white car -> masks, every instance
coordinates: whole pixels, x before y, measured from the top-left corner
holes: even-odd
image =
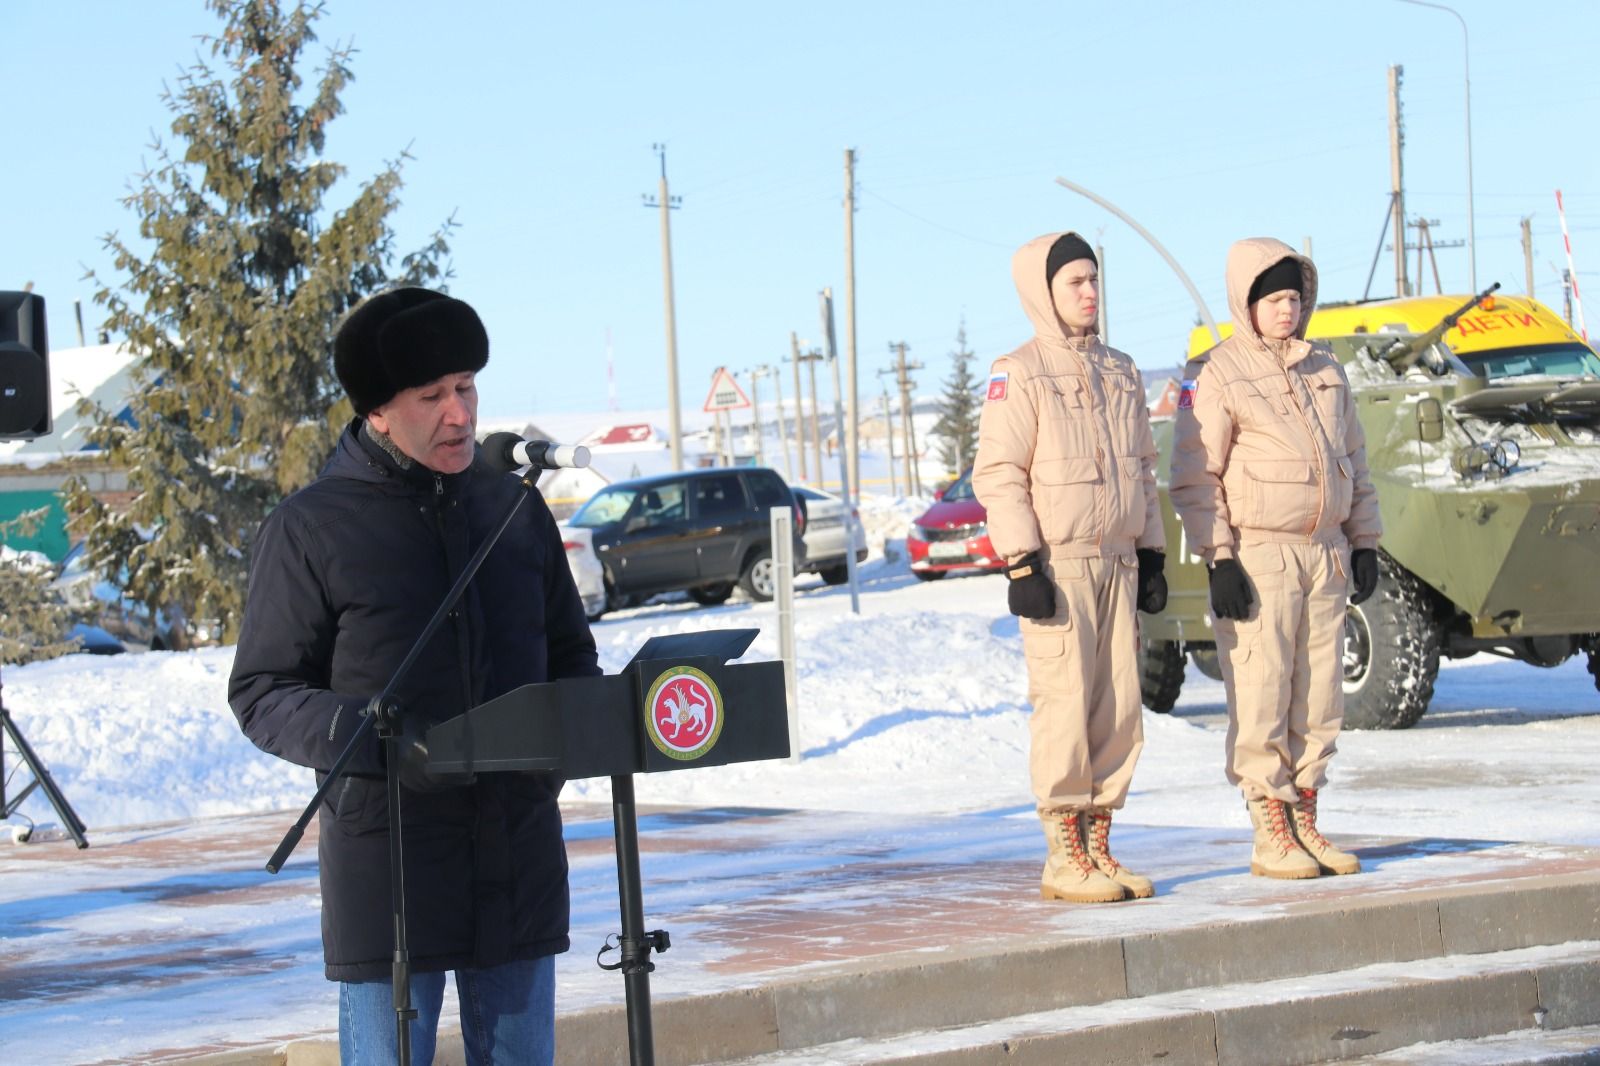
[[[607,599],[603,568],[595,551],[591,529],[560,524],[564,550],[587,617],[591,622],[599,619],[607,609]]]
[[[846,518],[846,502],[836,495],[807,486],[795,486],[793,492],[804,499],[807,515],[803,537],[806,557],[801,571],[818,573],[826,583],[831,585],[844,584],[848,579]],[[866,559],[868,552],[865,532],[859,521],[859,513],[852,507],[848,512],[855,520],[851,525],[853,547],[858,563]]]

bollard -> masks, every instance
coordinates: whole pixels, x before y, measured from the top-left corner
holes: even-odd
[[[798,700],[797,669],[793,609],[794,558],[793,515],[788,506],[770,508],[772,556],[774,575],[774,599],[777,609],[780,660],[784,663],[785,682],[791,752],[789,759],[791,763],[799,763],[801,750],[798,726]]]

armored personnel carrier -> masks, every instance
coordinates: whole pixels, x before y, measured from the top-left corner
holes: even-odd
[[[1441,657],[1459,658],[1485,652],[1551,668],[1582,652],[1600,687],[1600,356],[1546,309],[1530,300],[1492,297],[1497,285],[1463,302],[1431,327],[1417,328],[1417,299],[1318,309],[1309,335],[1330,344],[1347,371],[1367,441],[1367,457],[1384,519],[1378,590],[1369,600],[1348,610],[1343,664],[1347,728],[1408,728],[1420,719],[1431,700]],[[1188,658],[1209,676],[1220,677],[1210,622],[1206,568],[1188,549],[1166,491],[1174,423],[1158,416],[1154,424],[1161,455],[1162,500],[1168,543],[1169,606],[1163,614],[1142,619],[1142,687],[1145,706],[1164,713],[1175,704]],[[1428,297],[1434,310],[1447,301]]]

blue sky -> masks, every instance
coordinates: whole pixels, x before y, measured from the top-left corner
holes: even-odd
[[[1150,369],[1178,362],[1195,312],[1180,283],[1131,229],[1053,181],[1060,174],[1119,204],[1165,242],[1221,317],[1225,249],[1240,236],[1311,237],[1326,300],[1361,296],[1388,198],[1387,66],[1403,63],[1408,213],[1439,220],[1436,241],[1467,237],[1462,34],[1450,15],[1389,0],[1330,3],[695,3],[424,3],[419,0],[331,0],[310,55],[347,40],[358,48],[344,115],[330,128],[327,154],[362,179],[409,145],[399,247],[411,248],[454,213],[452,292],[477,306],[491,333],[492,360],[480,380],[484,416],[607,408],[606,335],[610,332],[620,407],[663,407],[666,397],[659,218],[640,203],[657,185],[655,142],[666,142],[672,190],[685,204],[672,217],[682,400],[697,411],[719,364],[738,370],[787,358],[789,331],[818,339],[817,290],[833,286],[843,317],[842,152],[858,149],[857,282],[861,393],[876,398],[892,341],[909,342],[921,393],[937,392],[960,323],[983,364],[1028,337],[1008,271],[1011,251],[1037,233],[1072,227],[1105,245],[1110,341]],[[170,119],[158,95],[218,23],[199,0],[7,0],[3,88],[12,153],[0,169],[6,211],[0,289],[32,281],[48,302],[54,347],[76,344],[72,301],[82,299],[91,332],[99,318],[83,268],[116,277],[100,238],[137,229],[120,197]],[[1591,323],[1600,321],[1600,80],[1593,65],[1600,13],[1590,2],[1500,5],[1458,0],[1470,31],[1478,280],[1524,289],[1518,219],[1532,214],[1538,297],[1560,310],[1563,253],[1553,194],[1563,188],[1581,283],[1591,291]],[[1465,248],[1437,253],[1446,292],[1468,286]],[[1389,252],[1373,280],[1374,296],[1393,291]]]

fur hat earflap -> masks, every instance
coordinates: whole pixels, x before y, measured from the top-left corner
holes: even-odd
[[[481,370],[488,361],[488,338],[480,318],[467,303],[438,292],[412,286],[383,291],[364,300],[347,314],[335,332],[333,348],[336,374],[358,415],[363,416],[392,399],[400,391],[426,384],[448,374]]]

